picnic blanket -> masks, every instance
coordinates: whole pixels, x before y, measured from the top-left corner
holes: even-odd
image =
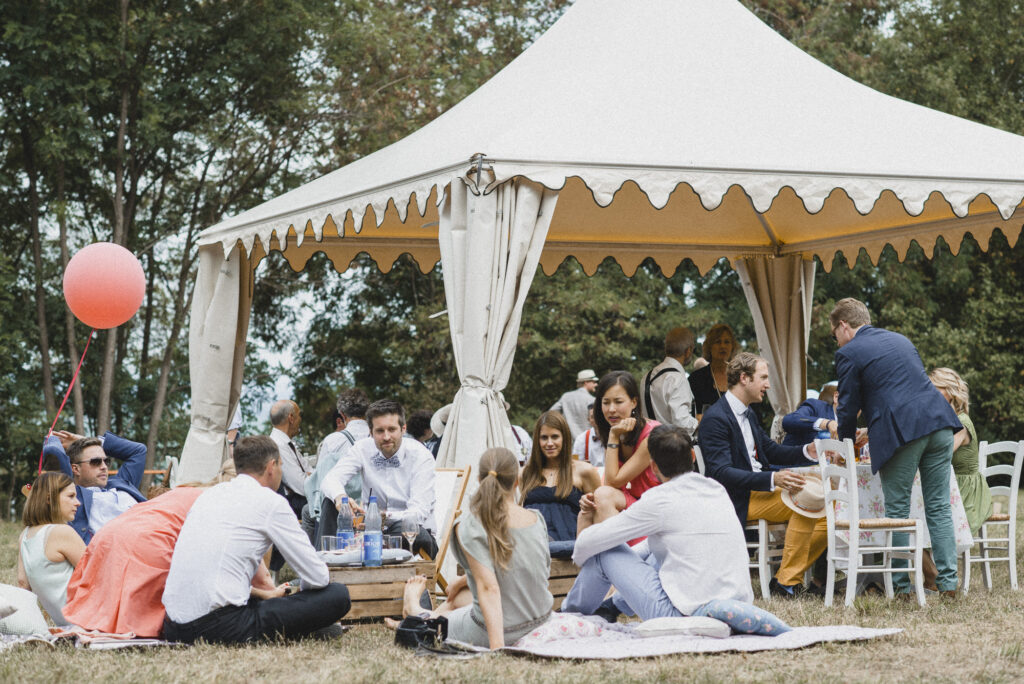
[[[714,653],[798,649],[825,642],[869,640],[902,632],[900,628],[867,628],[848,625],[796,627],[789,632],[776,636],[733,635],[726,638],[675,635],[669,636],[641,636],[636,629],[639,623],[604,623],[602,619],[573,615],[572,620],[589,624],[567,630],[560,626],[546,632],[529,634],[503,650],[508,653],[558,659],[618,659],[651,657],[683,653]],[[455,642],[460,647],[473,647]]]

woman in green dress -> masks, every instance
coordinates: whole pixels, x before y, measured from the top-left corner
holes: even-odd
[[[993,509],[992,497],[987,483],[979,468],[979,444],[974,426],[968,414],[969,395],[967,383],[953,370],[948,368],[936,368],[929,375],[932,382],[949,402],[964,428],[955,434],[952,464],[972,535],[976,536],[982,523],[992,515]]]

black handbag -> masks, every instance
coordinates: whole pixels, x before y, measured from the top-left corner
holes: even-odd
[[[425,619],[417,616],[410,616],[403,619],[396,630],[395,644],[409,648],[416,649],[422,646],[431,649],[439,648],[447,638],[448,628],[448,619],[443,616]]]

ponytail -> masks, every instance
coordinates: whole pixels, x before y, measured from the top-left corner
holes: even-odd
[[[470,510],[480,521],[486,532],[491,559],[498,568],[506,570],[511,560],[514,544],[509,532],[509,519],[506,498],[510,496],[515,484],[518,471],[518,460],[510,450],[501,447],[488,449],[481,457],[478,488],[471,501]]]

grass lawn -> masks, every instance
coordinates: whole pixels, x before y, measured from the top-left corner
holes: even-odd
[[[758,654],[684,655],[638,660],[598,662],[545,661],[497,654],[467,661],[417,657],[393,644],[391,634],[379,625],[360,625],[332,644],[308,642],[241,647],[202,646],[186,649],[159,649],[143,652],[90,652],[69,647],[13,649],[0,655],[0,682],[244,682],[415,682],[486,681],[517,682],[666,681],[729,682],[733,681],[814,682],[883,681],[960,682],[964,681],[1007,682],[1024,680],[1024,628],[1024,592],[1010,592],[1005,568],[995,571],[996,586],[992,595],[985,591],[979,574],[972,574],[973,592],[955,602],[943,603],[933,596],[925,609],[913,604],[889,604],[884,598],[864,597],[848,610],[838,607],[825,609],[820,599],[805,598],[790,602],[771,601],[769,608],[793,625],[851,624],[869,627],[902,627],[904,633],[868,643],[828,644],[797,651],[783,651]],[[16,539],[21,526],[0,522],[0,582],[16,584]]]

